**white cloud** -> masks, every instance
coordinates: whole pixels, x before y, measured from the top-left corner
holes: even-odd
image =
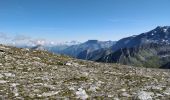
[[[39,38],[34,38],[29,36],[23,35],[17,35],[11,36],[8,34],[1,32],[0,33],[0,44],[2,44],[16,46],[20,47],[25,46],[32,46],[43,45],[47,46],[62,45],[66,45],[64,44],[71,45],[77,44],[80,43],[76,41],[66,42],[62,42],[50,41],[45,39]]]
[[[48,43],[47,40],[43,39],[36,39],[34,40],[30,40],[29,42],[34,45],[46,45]]]
[[[16,46],[22,46],[20,45],[31,46],[41,45],[45,45],[51,42],[46,41],[48,40],[42,39],[37,39],[39,38],[36,39],[32,39],[34,38],[24,35],[20,35],[10,36],[10,35],[6,33],[0,32],[0,43],[3,44],[11,45]]]

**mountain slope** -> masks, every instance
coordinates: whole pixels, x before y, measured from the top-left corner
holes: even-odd
[[[161,66],[161,68],[166,69],[170,69],[170,62],[167,63]]]
[[[111,48],[101,52],[98,53],[106,52],[107,50],[111,51],[109,52],[111,53],[97,57],[99,58],[94,60],[96,61],[103,62],[107,62],[111,63],[111,62],[124,64],[131,65],[146,67],[160,67],[161,69],[161,66],[170,61],[169,57],[170,55],[170,51],[169,47],[170,41],[170,27],[168,26],[164,26],[166,27],[158,27],[153,30],[150,31],[142,34],[130,37],[124,38],[116,42],[116,44],[111,47]],[[96,58],[95,54],[93,57],[88,60],[93,60],[93,58]],[[97,52],[99,51],[95,51],[93,53]],[[161,56],[160,53],[163,53]],[[96,55],[98,55],[97,53]],[[162,57],[163,56],[165,57]]]
[[[93,52],[93,51],[105,48],[108,48],[114,44],[116,42],[110,41],[104,41],[92,40],[88,40],[87,42],[79,44],[80,45],[74,45],[69,47],[62,51],[62,54],[68,55],[74,57],[81,59],[86,59],[86,57],[88,54],[89,53]]]
[[[144,44],[155,43],[170,43],[170,27],[168,26],[160,27],[159,25],[158,27],[148,32],[140,34],[140,35],[133,36],[125,38],[122,39],[117,42],[116,44],[112,46],[112,50],[115,51],[121,48],[129,48],[142,45]]]
[[[88,50],[86,50],[82,52],[79,53],[77,57],[78,59],[82,59],[94,61],[98,60],[100,58],[105,56],[106,55],[110,54],[112,51],[111,49],[107,48],[101,48],[103,49],[99,49],[91,52],[88,52]]]
[[[101,58],[96,61],[99,61],[113,63],[119,63],[127,65],[132,65],[140,67],[152,67],[158,68],[170,61],[170,45],[164,44],[157,44],[153,43],[151,44],[147,44],[132,48],[126,48],[120,49],[115,52]]]
[[[0,99],[4,100],[25,99],[92,99],[96,100],[101,99],[119,99],[123,100],[130,99],[136,99],[143,100],[140,98],[161,99],[167,100],[170,99],[170,88],[169,84],[170,80],[170,73],[165,70],[156,69],[136,68],[131,66],[127,66],[116,64],[108,64],[85,61],[75,59],[64,56],[51,54],[45,51],[41,51],[26,49],[20,49],[12,47],[0,45]]]

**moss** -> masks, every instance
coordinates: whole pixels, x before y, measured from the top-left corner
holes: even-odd
[[[43,83],[43,80],[41,79],[34,79],[33,82],[36,83]]]
[[[92,98],[95,100],[105,100],[107,98],[103,96],[96,96]]]
[[[51,91],[51,88],[46,87],[42,87],[41,91],[43,92],[47,92]]]
[[[25,66],[22,70],[23,72],[27,72],[28,70],[27,66],[26,68]]]
[[[64,65],[64,63],[62,62],[57,62],[57,65]]]
[[[73,96],[73,92],[70,90],[65,90],[67,91],[60,92],[59,95],[66,97],[72,97]]]
[[[81,65],[85,65],[85,62],[81,61],[77,62]]]

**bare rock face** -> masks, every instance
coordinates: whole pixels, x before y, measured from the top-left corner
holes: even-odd
[[[170,100],[170,73],[168,70],[160,69],[138,68],[131,66],[126,66],[118,64],[114,64],[98,63],[90,61],[79,60],[65,56],[52,54],[45,51],[22,49],[0,45],[0,99],[4,100],[23,99],[84,99],[82,100],[91,99],[97,100],[100,99],[125,100],[129,99],[148,100],[153,100],[157,99]]]

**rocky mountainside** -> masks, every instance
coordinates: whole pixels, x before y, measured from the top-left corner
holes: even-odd
[[[151,43],[149,44],[141,45],[137,47],[130,48],[126,48],[120,49],[115,52],[108,55],[104,56],[96,61],[99,61],[111,63],[119,63],[127,65],[131,65],[141,67],[145,67],[160,68],[164,68],[160,66],[162,66],[169,62],[170,60],[170,45],[168,44],[159,44]]]
[[[160,44],[158,43],[165,44],[170,44],[170,28],[169,26],[165,26],[163,27],[159,26],[154,29],[148,32],[144,33],[138,35],[125,38],[124,38],[120,40],[114,45],[112,46],[112,50],[115,51],[121,48],[129,48],[142,45],[146,44],[155,43]]]
[[[12,47],[0,45],[0,99],[3,100],[26,99],[30,100],[31,99],[83,99],[81,100],[90,99],[97,100],[101,99],[124,100],[130,99],[139,100],[156,100],[154,99],[169,100],[170,98],[170,74],[169,70],[158,69],[140,68],[129,66],[122,65],[118,64],[111,64],[99,63],[90,61],[86,61],[70,58],[66,56],[57,55],[43,51],[27,49],[20,49]]]
[[[161,65],[162,67],[165,63],[170,62],[169,55],[170,57],[170,51],[169,47],[170,41],[170,27],[168,26],[160,27],[160,26],[148,32],[140,34],[140,35],[133,36],[121,39],[122,40],[117,41],[115,45],[114,45],[110,48],[99,52],[99,50],[92,53],[96,54],[87,60],[93,60],[101,62],[111,62],[124,64],[131,65],[147,67],[158,67],[162,68]],[[107,55],[98,56],[101,54],[105,53]],[[104,52],[108,52],[109,50],[109,54]],[[98,58],[99,59],[94,59],[94,58]]]
[[[160,67],[161,68],[166,69],[170,69],[170,62],[169,62],[165,64]]]
[[[83,59],[87,60],[96,61],[102,57],[103,57],[113,52],[112,51],[110,48],[103,48],[101,49],[100,49],[90,52],[87,50],[80,52],[77,57],[79,59]]]

